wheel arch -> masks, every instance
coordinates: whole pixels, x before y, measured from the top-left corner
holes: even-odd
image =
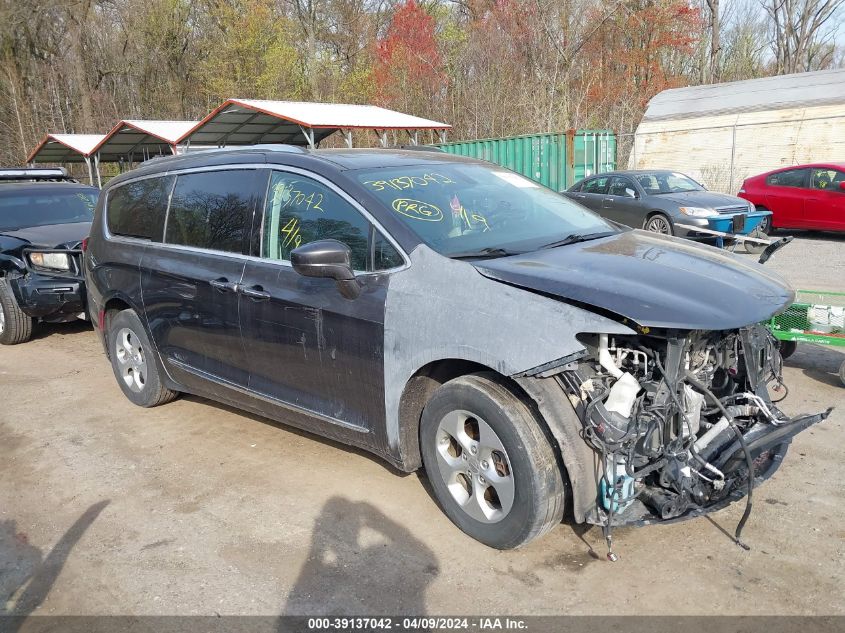
[[[580,524],[595,505],[598,494],[597,482],[600,472],[595,452],[590,449],[581,437],[581,425],[562,387],[553,378],[513,377],[505,375],[484,364],[459,358],[448,358],[430,362],[417,370],[407,382],[401,396],[399,410],[401,468],[409,472],[419,469],[422,465],[419,441],[420,423],[424,407],[439,386],[461,376],[477,373],[488,374],[522,401],[534,414],[554,451],[567,491],[567,514]]]
[[[91,316],[97,319],[97,328],[101,334],[106,355],[110,360],[110,352],[106,339],[111,320],[120,312],[124,310],[131,309],[135,311],[144,324],[144,319],[140,309],[126,294],[119,292],[113,292],[107,297],[102,297],[102,304],[98,311],[98,314]],[[148,330],[146,335],[150,336]]]
[[[419,442],[419,430],[423,409],[436,389],[444,383],[464,375],[480,372],[491,372],[501,375],[493,369],[481,363],[459,358],[444,358],[429,362],[417,370],[406,382],[399,399],[399,452],[403,470],[411,472],[420,468],[422,464]]]

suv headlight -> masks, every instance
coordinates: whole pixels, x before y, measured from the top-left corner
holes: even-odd
[[[683,207],[683,206],[678,209],[684,214],[693,217],[709,217],[717,214],[717,212],[712,209],[696,207]]]
[[[31,252],[29,256],[31,264],[37,267],[59,270],[70,270],[70,261],[68,255],[64,253],[47,253]]]

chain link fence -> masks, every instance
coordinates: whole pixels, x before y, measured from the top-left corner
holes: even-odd
[[[735,194],[746,178],[777,168],[806,163],[840,159],[845,153],[845,113],[836,115],[805,118],[785,118],[774,121],[750,121],[726,125],[684,125],[684,120],[668,122],[663,127],[652,121],[641,127],[653,128],[631,133],[617,134],[619,169],[673,169],[689,175],[714,191]]]

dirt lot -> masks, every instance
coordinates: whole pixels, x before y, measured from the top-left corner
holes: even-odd
[[[830,420],[797,437],[781,470],[755,494],[755,508],[744,535],[752,551],[742,550],[728,538],[742,512],[741,506],[678,525],[618,530],[614,538],[622,560],[607,563],[599,530],[580,531],[565,525],[523,550],[504,553],[488,549],[460,534],[437,508],[420,476],[401,476],[370,456],[198,398],[187,397],[153,411],[136,408],[122,396],[92,332],[81,324],[40,329],[37,341],[0,351],[0,609],[47,614],[273,614],[285,613],[574,614],[845,614],[845,486],[843,482],[845,391],[834,374],[844,355],[834,350],[805,345],[788,361],[785,376],[792,392],[782,408],[793,414],[839,405]],[[797,285],[845,290],[845,240],[810,236],[799,239],[770,262]]]

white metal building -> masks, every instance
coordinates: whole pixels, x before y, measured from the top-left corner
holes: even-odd
[[[745,178],[779,167],[811,162],[845,159],[845,69],[839,69],[667,90],[656,95],[650,102],[635,135],[629,163],[631,169],[663,168],[677,170],[699,180],[712,190],[736,193]]]

